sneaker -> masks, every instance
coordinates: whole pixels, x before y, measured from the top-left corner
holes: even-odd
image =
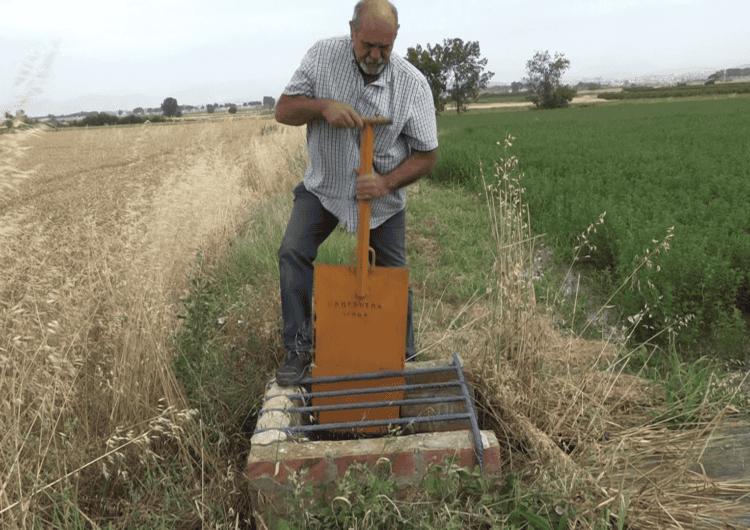
[[[276,381],[278,385],[284,387],[297,385],[302,380],[306,377],[311,363],[311,354],[308,352],[300,352],[292,351],[287,353],[284,363],[276,372]]]

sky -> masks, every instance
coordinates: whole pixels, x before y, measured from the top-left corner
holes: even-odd
[[[0,112],[22,109],[30,116],[62,115],[79,111],[130,110],[136,107],[158,107],[166,97],[175,97],[179,104],[238,103],[279,96],[309,47],[320,38],[348,33],[354,0],[245,0],[96,0],[0,0]],[[630,79],[642,76],[701,72],[750,65],[750,0],[404,0],[394,2],[399,12],[400,28],[393,51],[403,56],[411,46],[442,43],[447,37],[479,42],[482,57],[488,59],[486,69],[495,73],[492,82],[510,83],[526,76],[526,63],[537,51],[562,52],[571,65],[562,82],[593,78]]]

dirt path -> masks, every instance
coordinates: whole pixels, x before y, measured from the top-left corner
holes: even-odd
[[[526,101],[521,102],[506,102],[484,103],[469,103],[469,109],[513,108],[529,108],[533,107],[533,103]],[[575,104],[585,104],[589,105],[607,102],[597,97],[598,92],[595,93],[587,93],[573,98],[572,103]],[[455,105],[449,105],[446,108],[455,110]],[[614,89],[610,91],[619,91],[619,89]]]
[[[534,103],[528,102],[516,102],[512,103],[488,103],[484,104],[478,103],[470,104],[469,108],[472,109],[506,108],[513,108],[532,107]],[[587,94],[585,95],[573,97],[572,104],[592,104],[605,102],[605,100],[599,99],[597,98],[596,94]]]

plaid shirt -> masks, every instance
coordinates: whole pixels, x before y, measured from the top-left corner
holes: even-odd
[[[393,52],[385,69],[374,82],[366,86],[356,62],[350,35],[319,40],[307,53],[283,93],[290,96],[299,95],[314,99],[330,99],[349,104],[361,116],[385,116],[392,120],[392,125],[375,127],[373,168],[378,174],[385,175],[395,169],[411,154],[411,150],[428,151],[437,148],[438,144],[434,104],[429,86],[423,75],[405,59]],[[305,188],[319,198],[324,208],[334,214],[342,225],[351,232],[357,232],[358,208],[356,197],[356,170],[360,165],[360,131],[356,129],[333,129],[325,120],[321,120],[307,127],[307,144],[311,163],[304,176]],[[405,189],[399,189],[371,202],[371,228],[375,228],[403,209],[406,203]]]

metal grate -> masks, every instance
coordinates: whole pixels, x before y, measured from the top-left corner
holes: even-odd
[[[317,424],[261,429],[256,430],[255,434],[277,429],[289,435],[303,433],[349,429],[354,430],[367,427],[407,425],[418,423],[465,421],[470,422],[474,445],[480,467],[483,468],[483,445],[470,388],[466,380],[458,355],[454,352],[451,365],[440,367],[417,368],[408,370],[344,375],[313,378],[305,378],[299,385],[306,386],[314,384],[361,380],[374,380],[395,377],[409,377],[417,375],[452,372],[456,374],[456,381],[436,383],[364,388],[294,394],[286,396],[290,399],[302,401],[302,406],[284,409],[283,412],[306,414],[323,411],[355,409],[458,402],[464,401],[465,412],[446,413],[423,416],[415,416],[378,420],[364,420],[353,422]],[[461,387],[461,395],[432,398],[417,398],[388,401],[365,402],[310,406],[304,405],[314,398],[333,397],[381,393],[385,391],[438,389]],[[260,414],[274,410],[281,409],[263,409]]]

